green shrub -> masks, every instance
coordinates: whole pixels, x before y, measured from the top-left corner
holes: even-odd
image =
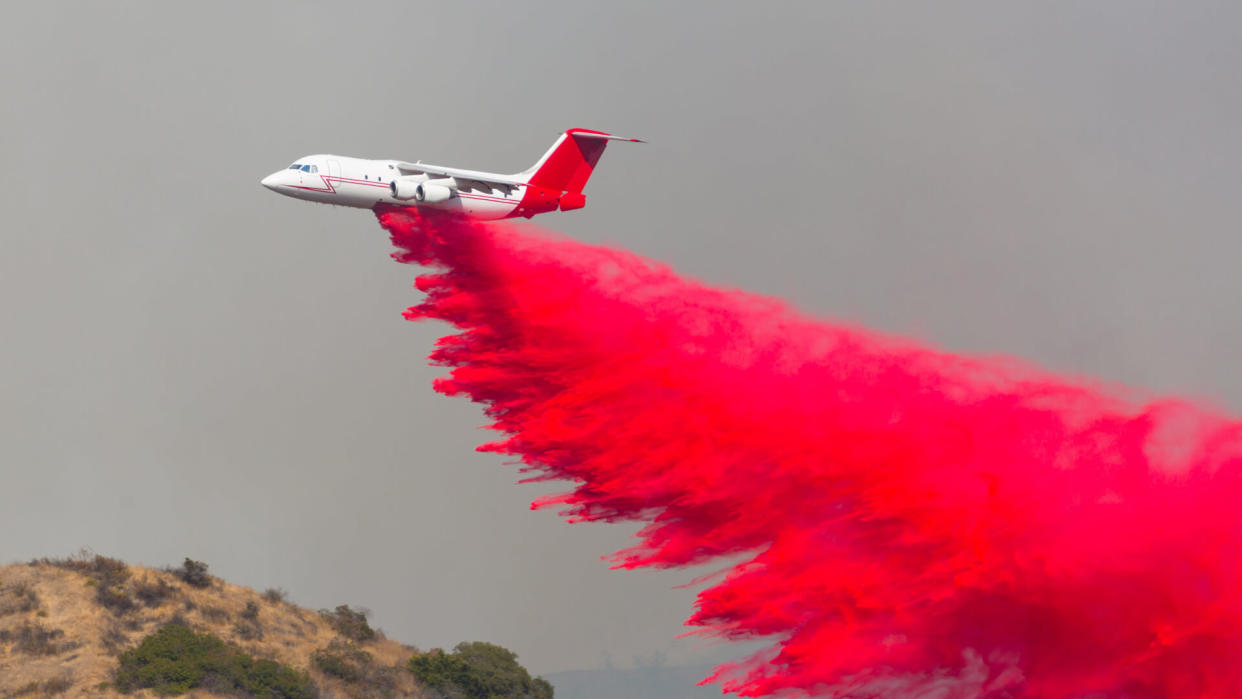
[[[307,675],[270,660],[256,660],[239,649],[210,634],[198,634],[185,625],[169,624],[145,638],[139,646],[121,654],[113,686],[125,693],[144,687],[162,695],[181,694],[195,688],[243,696],[270,698],[311,699],[317,694]]]
[[[320,610],[320,614],[328,621],[339,634],[348,639],[355,641],[369,641],[376,638],[376,633],[369,625],[367,621],[367,612],[360,609],[352,608],[347,605],[340,605],[334,610]]]
[[[451,654],[438,648],[424,654],[415,654],[410,660],[407,667],[422,684],[432,688],[451,699],[497,699],[501,698],[528,699],[553,699],[553,687],[543,678],[532,679],[527,670],[517,663],[516,654],[500,646],[483,642],[460,643]]]

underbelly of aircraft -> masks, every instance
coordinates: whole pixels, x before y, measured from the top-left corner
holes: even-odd
[[[300,198],[323,203],[370,209],[380,204],[425,208],[462,213],[472,217],[489,220],[505,218],[514,214],[520,202],[520,197],[513,195],[507,196],[477,192],[457,192],[450,200],[434,203],[420,203],[409,200],[400,200],[391,196],[388,183],[382,181],[364,180],[331,176],[323,176],[321,185],[297,187],[301,190]]]

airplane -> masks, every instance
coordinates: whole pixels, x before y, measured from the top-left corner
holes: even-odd
[[[587,129],[576,128],[565,131],[533,166],[519,173],[508,175],[392,160],[371,160],[324,154],[307,156],[260,180],[263,186],[280,194],[309,201],[368,209],[383,205],[427,207],[485,220],[531,216],[556,210],[567,211],[583,208],[586,200],[582,190],[610,140],[645,143],[640,140]]]

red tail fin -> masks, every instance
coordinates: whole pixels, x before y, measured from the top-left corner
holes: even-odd
[[[638,139],[623,138],[599,131],[577,128],[566,131],[534,166],[521,174],[528,177],[529,184],[553,190],[580,193],[591,175],[609,140],[621,140],[633,142],[644,142]]]

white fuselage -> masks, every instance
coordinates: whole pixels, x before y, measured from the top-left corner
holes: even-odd
[[[533,166],[515,174],[503,174],[429,164],[421,161],[371,160],[323,154],[307,156],[261,180],[262,185],[275,192],[302,200],[368,209],[391,206],[424,208],[479,219],[526,218],[552,211],[569,211],[584,208],[586,200],[582,190],[609,141],[643,142],[589,129],[576,128],[565,131]]]
[[[522,215],[519,210],[526,186],[499,189],[454,190],[452,198],[438,202],[417,202],[394,198],[390,189],[392,181],[402,175],[395,160],[371,160],[324,154],[303,157],[287,168],[274,173],[261,180],[265,187],[283,195],[314,202],[369,209],[378,205],[417,206],[465,214],[474,218],[496,219]]]

